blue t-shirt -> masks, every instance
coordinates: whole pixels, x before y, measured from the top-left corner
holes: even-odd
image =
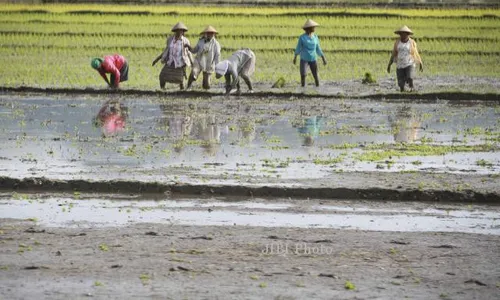
[[[303,33],[299,38],[297,46],[295,50],[295,55],[300,55],[300,59],[306,61],[310,62],[315,61],[317,56],[322,56],[324,55],[321,49],[317,35],[313,33],[310,37],[307,33]]]

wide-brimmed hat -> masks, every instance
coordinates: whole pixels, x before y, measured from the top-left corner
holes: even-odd
[[[174,32],[178,30],[181,30],[188,31],[188,28],[181,22],[179,22],[173,26],[171,31]]]
[[[305,29],[309,28],[314,27],[320,26],[321,25],[311,19],[308,19],[305,24],[304,24],[302,28]]]
[[[208,33],[218,33],[218,32],[213,26],[209,25],[201,32],[201,34]]]
[[[411,29],[405,25],[400,28],[397,30],[393,32],[397,34],[404,33],[409,33],[407,34],[412,35],[413,33]]]

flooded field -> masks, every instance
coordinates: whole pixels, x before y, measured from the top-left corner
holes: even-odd
[[[301,200],[242,198],[235,201],[235,198],[180,199],[172,200],[145,200],[134,196],[115,198],[111,195],[88,195],[83,198],[79,195],[75,197],[44,195],[31,195],[7,194],[0,197],[0,213],[2,218],[28,220],[39,226],[75,228],[83,228],[127,226],[143,223],[153,223],[175,225],[218,226],[245,226],[348,229],[355,230],[413,232],[458,232],[500,235],[500,218],[497,209],[488,206],[441,204],[419,204],[408,202],[396,202],[341,201],[329,202],[314,200]]]
[[[422,172],[499,175],[500,171],[500,105],[489,103],[436,101],[424,103],[412,102],[356,100],[324,100],[232,98],[214,97],[210,100],[179,98],[149,98],[143,99],[115,96],[99,97],[51,96],[20,96],[1,95],[0,100],[0,175],[17,178],[41,176],[59,179],[108,179],[124,178],[136,180],[171,182],[198,182],[251,183],[254,178],[303,179],[322,178],[333,173],[345,173],[358,171],[404,173]]]
[[[45,296],[56,299],[91,297],[113,299],[132,297],[164,298],[163,295],[181,295],[187,298],[218,298],[230,295],[253,295],[247,299],[347,299],[352,297],[390,299],[419,295],[425,298],[494,299],[499,287],[498,250],[500,231],[497,205],[499,197],[500,151],[500,107],[493,101],[376,101],[372,100],[233,97],[214,96],[210,98],[110,96],[44,96],[4,94],[0,96],[0,242],[0,298],[19,299]]]

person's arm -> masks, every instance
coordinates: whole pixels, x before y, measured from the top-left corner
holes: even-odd
[[[302,40],[300,36],[295,50],[294,60],[293,58],[293,64],[296,64],[297,58],[297,56],[301,53],[302,49]]]
[[[226,84],[225,85],[226,91],[226,95],[230,95],[229,94],[232,88],[231,87],[231,76],[229,72],[224,75]]]
[[[397,52],[397,45],[398,41],[396,41],[393,47],[393,48],[390,59],[388,64],[387,71],[389,74],[390,72],[390,70],[391,66],[396,58],[397,58],[398,53]]]
[[[164,64],[166,64],[168,59],[168,54],[170,50],[170,45],[173,38],[174,37],[171,37],[167,38],[166,46],[164,50],[160,55],[160,61]]]
[[[189,66],[192,66],[193,64],[193,57],[191,52],[186,50],[185,55],[189,61],[189,64],[188,62],[184,62]],[[185,37],[183,37],[183,43],[184,47],[190,49],[191,47],[189,39],[188,39]]]
[[[153,60],[152,65],[153,66],[162,58],[163,52]]]
[[[215,48],[214,60],[212,61],[214,61],[214,65],[217,65],[218,64],[220,60],[221,48],[220,44],[216,41]]]
[[[164,55],[168,50],[168,42],[167,40],[167,44],[165,48],[153,61],[152,66],[154,66],[157,62],[161,60]]]
[[[316,42],[317,40],[316,47],[316,54],[321,57],[324,65],[328,64],[327,63],[326,59],[322,50],[320,46],[319,38],[316,35]]]
[[[113,75],[114,73],[115,79],[114,83],[111,83],[111,85],[113,88],[117,88],[119,87],[120,79],[121,75],[119,70],[114,64],[110,64],[108,68]]]
[[[185,47],[187,47],[192,54],[193,52],[193,54],[198,52],[200,48],[200,44],[202,43],[203,38],[200,38],[200,39],[195,47],[193,48],[188,44],[185,45]]]
[[[414,59],[419,63],[420,67],[420,71],[423,72],[423,62],[419,53],[418,50],[416,42],[413,40],[412,39],[412,43],[414,55]]]
[[[109,86],[110,84],[110,83],[107,77],[105,72],[100,68],[99,67],[98,71],[101,76],[105,81]]]
[[[230,65],[229,68],[228,72],[230,72],[230,76],[232,77],[231,86],[230,84],[231,88],[232,89],[236,88],[239,82],[239,76],[237,72],[237,67],[235,66]]]

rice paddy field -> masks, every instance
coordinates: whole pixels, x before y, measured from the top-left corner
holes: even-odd
[[[419,77],[453,76],[486,77],[496,79],[500,78],[500,9],[385,9],[363,8],[317,8],[235,7],[104,5],[27,5],[3,4],[0,9],[0,86],[7,87],[29,86],[34,87],[103,87],[102,79],[90,67],[90,58],[116,53],[124,55],[130,63],[130,79],[123,87],[138,89],[157,89],[160,65],[151,66],[151,62],[163,49],[171,27],[180,20],[190,28],[186,35],[194,45],[203,29],[208,23],[218,29],[223,59],[237,49],[248,46],[257,54],[257,69],[254,77],[257,82],[271,83],[282,77],[293,83],[299,82],[298,67],[292,64],[293,52],[299,35],[303,32],[301,27],[307,18],[312,18],[322,25],[316,30],[328,62],[328,66],[320,66],[320,76],[322,81],[332,82],[362,78],[367,71],[377,78],[392,76],[386,73],[386,68],[395,36],[393,31],[404,24],[413,29],[426,69]]]

